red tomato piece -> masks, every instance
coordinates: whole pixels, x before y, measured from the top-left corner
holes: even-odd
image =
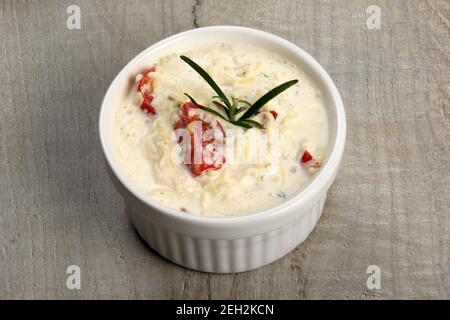
[[[142,95],[144,99],[140,106],[141,109],[145,112],[151,114],[156,114],[155,108],[153,107],[151,103],[154,97],[152,94],[146,93]]]
[[[311,154],[306,150],[305,150],[301,158],[301,164],[306,163],[312,160],[313,158]]]
[[[268,111],[271,113],[275,120],[277,119],[278,115],[279,114],[275,111],[271,110],[272,111]],[[255,115],[258,115],[262,112],[260,111],[259,110],[255,112]]]
[[[208,164],[202,163],[200,164],[189,164],[188,166],[191,172],[194,177],[201,175],[202,173],[207,171],[210,170],[217,170],[221,168],[222,166],[223,165],[212,164]]]
[[[275,111],[270,111],[270,112],[273,116],[275,120],[277,119],[278,115],[279,114]]]
[[[189,116],[189,111],[192,109],[198,108],[197,107],[194,103],[190,102],[186,102],[182,107],[181,109],[181,113],[180,120],[178,121],[174,124],[174,128],[175,130],[179,128],[185,128],[189,125],[188,124],[196,120],[198,120],[199,116],[197,115]]]
[[[140,107],[144,112],[155,115],[156,113],[154,106],[151,103],[154,97],[152,93],[153,93],[153,89],[152,84],[153,79],[149,75],[150,73],[155,71],[156,69],[155,67],[151,67],[150,69],[145,72],[140,80],[138,81],[137,86],[137,91],[140,92],[143,98],[143,102],[142,102]]]
[[[191,142],[190,151],[191,162],[194,161],[194,157],[196,153],[198,147],[204,148],[211,144],[215,143],[215,137],[211,137],[210,139],[205,139],[204,135],[206,131],[213,128],[209,122],[200,119],[198,114],[193,115],[189,115],[189,111],[192,109],[198,108],[195,104],[191,102],[187,102],[182,106],[180,120],[174,124],[174,129],[185,128],[191,123],[197,121],[201,121],[202,129],[202,141],[201,146],[198,146],[195,144],[194,133],[190,133],[191,138]],[[191,171],[192,175],[196,177],[209,170],[217,170],[221,168],[225,160],[222,155],[222,158],[217,160],[217,163],[206,163],[202,153],[202,163],[186,163],[187,168]],[[222,132],[225,136],[224,130],[220,123],[217,120],[217,126]],[[180,137],[178,143],[182,143],[182,137]],[[215,150],[213,148],[213,153]]]

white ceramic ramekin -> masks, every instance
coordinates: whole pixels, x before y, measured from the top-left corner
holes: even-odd
[[[327,192],[337,173],[343,153],[346,134],[346,122],[343,104],[337,89],[326,71],[308,54],[290,42],[274,35],[254,29],[228,26],[216,26],[192,30],[180,33],[158,42],[142,52],[123,68],[109,87],[103,101],[100,114],[99,131],[104,154],[111,171],[113,180],[129,208],[131,222],[144,240],[155,250],[168,259],[183,266],[200,271],[222,273],[241,272],[257,268],[270,263],[287,254],[305,240],[313,229],[322,212]],[[317,82],[326,98],[330,127],[330,145],[328,157],[310,185],[299,194],[276,207],[250,215],[224,218],[200,216],[183,212],[163,206],[150,198],[135,186],[125,174],[117,160],[112,139],[112,120],[115,109],[125,97],[136,74],[149,67],[162,55],[187,49],[195,45],[219,40],[251,43],[271,50],[295,62]]]

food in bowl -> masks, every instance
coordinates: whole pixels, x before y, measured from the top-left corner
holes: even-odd
[[[328,190],[335,179],[341,163],[346,138],[346,119],[342,100],[331,78],[316,60],[296,45],[275,35],[258,30],[234,26],[213,26],[186,31],[169,37],[151,46],[138,55],[125,66],[114,79],[104,97],[99,118],[100,140],[112,180],[123,197],[131,223],[145,242],[164,257],[185,267],[206,272],[230,273],[248,271],[269,264],[290,252],[306,239],[315,226],[322,213]],[[167,126],[160,129],[178,131],[188,130],[182,121],[183,109],[188,111],[189,118],[192,112],[200,114],[200,106],[183,108],[186,102],[193,102],[181,93],[188,93],[199,104],[209,107],[215,90],[210,89],[209,83],[179,57],[187,56],[207,70],[227,95],[227,99],[241,96],[239,91],[244,89],[243,84],[234,86],[224,83],[223,76],[213,74],[212,63],[193,55],[191,52],[204,49],[213,44],[225,43],[225,46],[249,45],[251,50],[257,47],[249,56],[260,57],[265,49],[269,50],[264,60],[273,60],[273,56],[283,62],[297,66],[301,76],[280,76],[266,87],[254,86],[260,92],[250,92],[247,101],[253,106],[273,88],[290,80],[299,80],[298,87],[302,100],[294,100],[304,106],[294,123],[306,123],[302,130],[316,130],[320,137],[328,128],[330,138],[317,138],[305,148],[308,153],[299,151],[300,164],[311,168],[306,170],[320,170],[310,176],[294,197],[280,198],[279,204],[259,210],[257,208],[261,204],[247,196],[238,197],[238,203],[252,203],[255,209],[237,210],[235,202],[230,205],[234,210],[219,208],[220,203],[213,208],[212,213],[202,213],[201,206],[189,210],[200,214],[188,214],[175,202],[165,205],[148,193],[153,187],[147,179],[141,184],[137,183],[141,175],[149,173],[144,169],[153,168],[147,157],[149,150],[139,147],[139,143],[146,143],[144,137],[154,130],[161,104],[157,103],[162,88],[157,80],[148,80],[153,86],[143,85],[138,95],[135,78],[138,73],[150,76],[152,72],[161,72],[160,59],[174,55],[182,64],[174,71],[175,77],[163,83],[170,85],[172,83],[183,84],[179,91],[180,106],[177,104],[171,121],[174,127]],[[129,148],[135,155],[120,156],[120,139],[117,138],[121,127],[116,124],[120,109],[129,103],[137,108],[125,112],[135,113],[135,119],[128,117],[128,121],[136,123],[149,122],[135,131],[129,131],[130,138],[138,134],[136,145]],[[191,171],[192,163],[182,163],[176,168],[182,169],[185,181],[178,180],[185,185],[189,180],[201,181],[240,161],[234,161],[233,156],[225,153],[221,162],[221,153],[210,163],[200,166],[199,175]],[[272,121],[269,114],[282,120],[282,112],[292,113],[282,101],[297,87],[292,85],[260,110],[266,120],[253,115],[247,119],[269,126],[265,121]],[[260,136],[260,133],[279,131],[274,129],[236,128],[243,136]],[[220,128],[216,123],[217,117],[210,113],[210,126],[215,127],[214,142],[220,141]],[[322,119],[317,116],[307,106],[315,101],[319,104],[311,109],[322,109],[325,102],[326,113]],[[227,123],[223,123],[226,150],[230,146],[229,140],[237,130],[231,130],[230,136]],[[179,141],[175,133],[171,146],[181,147],[185,141]],[[323,159],[313,150],[315,145],[326,153]],[[233,186],[240,188],[253,178],[240,178],[244,180]],[[325,123],[312,126],[309,121],[321,121]],[[236,59],[245,53],[243,50],[236,52]],[[207,96],[202,98],[201,91],[209,90]],[[207,164],[214,164],[219,167],[216,171]],[[288,144],[289,139],[280,139],[281,143]],[[205,139],[208,149],[212,139]],[[143,118],[141,106],[148,117]],[[181,149],[173,149],[175,156]],[[288,126],[282,131],[291,132]],[[148,94],[145,104],[143,94]],[[138,76],[138,83],[144,76]],[[266,80],[256,78],[261,83]],[[148,101],[153,110],[146,105]],[[242,165],[250,168],[252,164]],[[137,126],[130,124],[129,129]],[[283,105],[283,108],[271,109]],[[175,124],[181,124],[177,130]],[[245,210],[254,214],[245,214]],[[203,122],[199,121],[202,130]]]
[[[169,54],[149,63],[149,67],[138,74],[128,96],[117,108],[113,122],[114,146],[120,165],[134,184],[151,198],[168,207],[195,214],[211,216],[236,216],[256,212],[276,206],[297,194],[311,182],[326,157],[329,143],[329,124],[323,94],[312,78],[293,62],[282,56],[255,45],[241,43],[213,42],[186,51]]]

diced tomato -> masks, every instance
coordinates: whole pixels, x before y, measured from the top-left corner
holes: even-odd
[[[142,74],[142,78],[138,81],[137,87],[137,91],[142,93],[144,91],[152,91],[153,87],[152,89],[151,84],[153,79],[149,76],[150,73],[155,71],[156,69],[156,67],[154,66],[150,68]]]
[[[151,103],[154,97],[153,94],[145,93],[143,95],[143,99],[144,99],[140,107],[144,112],[151,114],[156,114],[155,108],[153,107]]]
[[[180,120],[174,124],[174,129],[187,128],[190,123],[197,121],[201,121],[202,131],[202,140],[201,147],[204,148],[214,143],[216,138],[213,136],[208,139],[205,139],[205,132],[208,130],[213,129],[212,124],[208,122],[200,119],[199,114],[190,115],[189,112],[192,109],[198,108],[195,104],[191,102],[187,102],[182,106],[181,111]],[[202,163],[186,163],[187,168],[190,170],[193,176],[198,176],[205,172],[209,170],[216,170],[220,169],[225,161],[224,157],[217,159],[216,163],[212,163],[208,164],[203,157],[203,152],[201,152],[202,156]],[[190,155],[190,162],[195,162],[195,156],[198,146],[195,144],[194,133],[190,133],[191,138]],[[217,120],[217,126],[222,132],[225,137],[224,130],[220,123]],[[183,142],[182,137],[180,137],[178,143]],[[215,150],[213,148],[213,153]]]
[[[222,166],[223,165],[212,164],[208,164],[202,163],[200,164],[191,164],[187,165],[191,172],[194,177],[201,175],[202,173],[207,171],[210,170],[217,170],[221,168]]]
[[[279,114],[275,111],[271,110],[272,111],[268,111],[271,113],[275,120],[277,119],[278,115]],[[260,111],[259,110],[255,112],[255,115],[258,115],[262,112]]]
[[[189,116],[189,111],[198,107],[193,103],[191,102],[187,102],[182,106],[181,111],[180,120],[175,123],[174,128],[175,130],[181,128],[185,128],[189,125],[188,124],[196,120],[198,120],[198,115]]]
[[[270,112],[273,116],[275,120],[277,119],[278,115],[279,114],[275,111],[270,111]]]
[[[319,162],[314,160],[313,156],[306,150],[305,150],[300,160],[301,164],[306,165],[309,167],[315,168],[319,168],[321,167],[321,163]],[[313,159],[314,161],[314,163],[310,163]]]
[[[149,75],[150,73],[155,71],[156,69],[155,67],[151,67],[150,69],[145,72],[142,76],[142,78],[138,81],[137,86],[137,91],[140,92],[143,98],[143,102],[141,103],[140,108],[145,112],[151,114],[156,114],[155,108],[151,104],[154,97],[153,94],[153,90],[152,83],[153,79]]]
[[[313,158],[311,154],[306,150],[305,150],[301,158],[301,163],[303,164],[308,162],[312,160]]]

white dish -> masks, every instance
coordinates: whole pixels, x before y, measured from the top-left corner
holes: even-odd
[[[238,272],[254,269],[267,264],[285,255],[306,239],[321,215],[327,192],[337,173],[344,149],[346,130],[345,112],[340,96],[333,82],[323,68],[308,54],[288,41],[268,33],[248,28],[224,26],[202,28],[184,32],[173,36],[159,42],[145,50],[124,67],[109,87],[102,104],[100,115],[100,137],[104,153],[112,173],[112,178],[129,208],[131,222],[141,236],[152,248],[171,261],[196,270],[221,273]],[[124,172],[117,159],[112,138],[112,123],[116,107],[125,97],[136,74],[148,67],[149,56],[154,60],[169,53],[187,50],[194,43],[205,43],[219,41],[245,42],[268,49],[292,61],[313,78],[325,96],[330,133],[328,153],[323,165],[310,184],[298,194],[279,205],[269,209],[248,215],[232,217],[210,217],[191,214],[166,207],[153,200],[135,185]]]

